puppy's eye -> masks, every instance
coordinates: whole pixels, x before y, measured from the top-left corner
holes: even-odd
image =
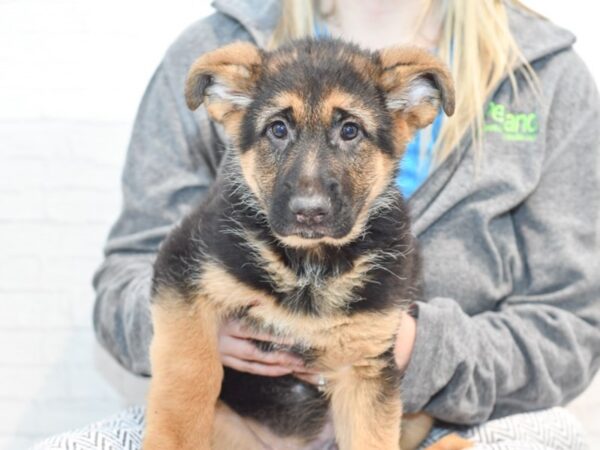
[[[342,139],[347,141],[355,139],[358,136],[359,132],[359,126],[355,123],[350,122],[346,122],[342,127],[340,131],[340,136]]]
[[[274,121],[270,126],[270,130],[273,136],[278,139],[284,139],[286,138],[288,134],[288,130],[286,124],[282,121]]]

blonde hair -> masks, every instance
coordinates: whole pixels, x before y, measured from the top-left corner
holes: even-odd
[[[438,49],[438,56],[450,67],[454,80],[460,80],[456,87],[456,111],[453,117],[444,120],[434,149],[435,161],[439,164],[457,147],[463,135],[470,129],[477,150],[481,147],[481,132],[484,122],[484,103],[507,75],[516,93],[517,85],[514,71],[516,67],[537,94],[537,79],[533,70],[521,52],[509,28],[506,6],[503,0],[424,0],[423,18],[434,8],[444,8],[444,16]],[[283,0],[281,17],[272,37],[271,46],[275,47],[289,40],[313,35],[318,19],[323,17],[318,0]],[[517,7],[530,11],[518,0],[509,0]]]

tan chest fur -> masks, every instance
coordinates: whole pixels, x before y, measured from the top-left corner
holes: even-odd
[[[366,257],[356,261],[354,269],[330,280],[315,288],[317,298],[323,303],[323,313],[316,316],[291,311],[277,303],[276,299],[271,296],[253,289],[237,279],[218,263],[207,263],[203,268],[202,275],[198,283],[201,300],[207,302],[216,309],[218,316],[222,319],[244,310],[246,322],[255,327],[291,342],[297,347],[313,351],[317,357],[312,365],[322,370],[332,370],[341,366],[358,364],[367,359],[373,358],[383,353],[391,347],[400,322],[400,311],[392,310],[377,312],[365,312],[348,315],[336,306],[350,297],[352,289],[361,285],[366,281],[372,262]],[[281,289],[297,287],[298,283],[307,282],[311,280],[298,280],[297,276],[274,259],[270,259],[271,263],[267,269],[271,277],[279,277]]]

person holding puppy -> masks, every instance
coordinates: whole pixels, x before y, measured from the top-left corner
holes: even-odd
[[[149,306],[152,264],[161,241],[186,212],[203,197],[218,171],[227,136],[201,109],[192,114],[185,105],[183,87],[187,71],[198,55],[239,39],[270,49],[294,38],[331,36],[351,40],[372,50],[398,44],[412,44],[430,49],[449,65],[457,87],[456,112],[452,118],[438,117],[430,128],[418,134],[408,147],[397,182],[410,208],[423,259],[424,297],[398,329],[395,361],[404,372],[402,396],[406,413],[424,411],[445,424],[435,430],[429,441],[456,427],[473,439],[494,449],[493,429],[508,436],[503,448],[517,448],[517,441],[557,448],[583,448],[584,442],[576,422],[562,409],[548,409],[568,402],[584,390],[600,366],[600,127],[600,105],[595,83],[572,48],[575,37],[512,0],[462,0],[300,1],[216,0],[217,13],[191,26],[170,48],[148,87],[136,120],[123,177],[124,208],[107,241],[106,258],[93,280],[97,293],[94,321],[99,340],[124,367],[136,374],[150,375],[148,349],[152,334]],[[270,336],[254,336],[233,320],[222,327],[220,335],[221,361],[227,367],[264,376],[294,375],[318,385],[319,374],[311,373],[291,352],[261,352],[251,340],[270,341]],[[265,445],[283,449],[286,443],[264,431]],[[326,430],[314,449],[332,445],[331,430]],[[544,429],[543,437],[522,431],[524,423]]]

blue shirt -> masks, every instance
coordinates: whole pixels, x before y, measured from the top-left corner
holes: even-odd
[[[431,131],[428,142],[422,144],[422,140],[426,138],[423,134],[422,130],[418,130],[410,143],[408,144],[400,164],[400,169],[396,178],[396,183],[405,198],[409,198],[418,189],[428,176],[431,166],[433,154],[433,148],[440,130],[442,121],[442,114],[438,114],[431,126]],[[421,155],[421,145],[425,145],[423,155]]]

